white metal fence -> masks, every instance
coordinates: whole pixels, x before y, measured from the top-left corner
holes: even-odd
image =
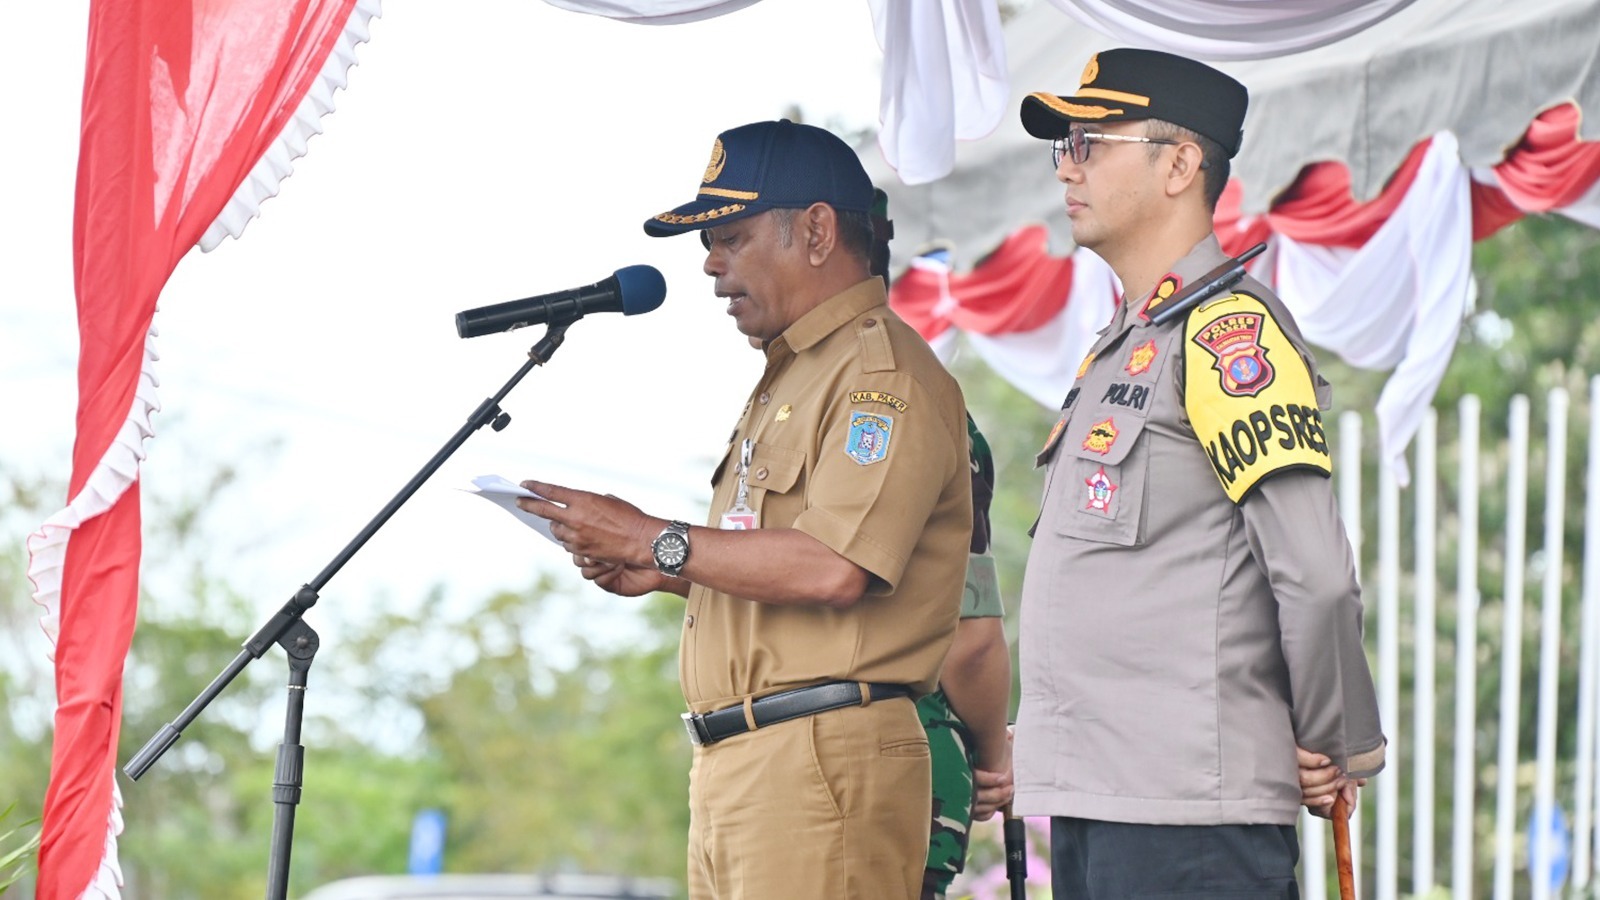
[[[1514,897],[1591,896],[1597,847],[1595,778],[1597,678],[1600,673],[1600,496],[1600,381],[1589,382],[1586,469],[1581,483],[1570,493],[1567,485],[1568,394],[1558,387],[1543,398],[1544,442],[1536,449],[1530,440],[1531,402],[1519,395],[1508,405],[1506,434],[1481,435],[1484,412],[1475,396],[1445,414],[1449,432],[1441,442],[1438,416],[1430,412],[1413,447],[1413,483],[1403,492],[1387,468],[1376,469],[1376,547],[1365,547],[1361,416],[1349,411],[1339,419],[1337,481],[1341,509],[1362,569],[1368,640],[1389,749],[1389,767],[1364,792],[1351,829],[1360,897],[1387,900],[1403,896]],[[1332,851],[1326,822],[1303,817],[1303,893],[1310,900],[1326,898]],[[1524,590],[1531,569],[1539,579],[1537,676],[1524,688]],[[1530,556],[1527,540],[1530,464],[1543,466],[1542,541]],[[1567,508],[1582,508],[1581,566],[1567,565]],[[1549,823],[1558,809],[1566,823],[1564,838],[1529,839],[1531,823]],[[1498,534],[1480,534],[1480,508],[1494,508],[1504,525]],[[1478,698],[1480,669],[1486,678],[1498,670],[1498,702]],[[1530,710],[1534,715],[1531,786],[1521,726]],[[1580,605],[1576,628],[1563,629],[1563,594]],[[1438,692],[1449,685],[1454,712],[1439,708]],[[1448,817],[1448,846],[1435,847],[1435,835]],[[1441,642],[1441,619],[1454,618],[1454,634]],[[1453,716],[1443,747],[1435,730]],[[1440,577],[1454,553],[1454,576]],[[1452,466],[1441,475],[1441,449]],[[1402,851],[1409,857],[1409,871],[1402,874]]]

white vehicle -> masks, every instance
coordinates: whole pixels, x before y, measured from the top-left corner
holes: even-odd
[[[383,875],[348,878],[319,887],[304,896],[301,900],[510,900],[668,900],[676,895],[675,885],[662,879],[635,879],[612,876],[563,874],[542,875],[528,874],[441,874],[437,875]]]

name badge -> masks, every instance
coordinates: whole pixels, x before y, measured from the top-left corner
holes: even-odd
[[[749,491],[747,477],[753,451],[753,439],[747,438],[742,442],[740,459],[737,469],[737,485],[736,496],[733,506],[721,516],[720,527],[725,530],[752,530],[759,527],[759,514],[748,506]]]

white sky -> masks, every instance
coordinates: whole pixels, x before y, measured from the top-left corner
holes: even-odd
[[[769,0],[720,19],[672,27],[633,26],[558,10],[538,0],[390,1],[321,134],[240,240],[184,258],[164,291],[157,317],[161,411],[142,476],[147,503],[199,490],[198,478],[224,459],[241,465],[245,483],[217,499],[208,521],[211,569],[253,599],[262,617],[311,579],[521,363],[538,330],[461,341],[453,329],[455,311],[593,282],[626,264],[651,263],[667,275],[668,301],[648,317],[594,316],[574,326],[550,366],[535,370],[502,404],[514,419],[506,432],[479,431],[331,582],[308,620],[327,636],[329,623],[358,620],[375,600],[408,607],[436,583],[458,601],[476,601],[497,587],[524,588],[542,570],[573,577],[562,554],[486,502],[455,490],[480,473],[539,478],[622,495],[656,515],[702,517],[709,473],[761,364],[712,295],[695,238],[647,239],[641,221],[692,196],[717,131],[800,105],[809,121],[860,128],[876,123],[880,57],[865,0]],[[0,431],[0,468],[66,480],[73,435],[77,341],[71,273],[71,224],[88,2],[0,0],[0,120],[7,123],[0,154],[0,386],[10,426]],[[628,605],[587,591],[573,616],[587,620]],[[147,574],[173,554],[146,543]],[[241,641],[260,621],[236,623]]]

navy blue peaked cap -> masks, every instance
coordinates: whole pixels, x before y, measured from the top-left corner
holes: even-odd
[[[695,199],[645,221],[643,230],[651,236],[658,237],[705,229],[776,208],[804,208],[821,201],[840,211],[870,212],[874,201],[873,185],[853,150],[840,138],[822,128],[780,120],[752,123],[722,132],[717,138]]]

